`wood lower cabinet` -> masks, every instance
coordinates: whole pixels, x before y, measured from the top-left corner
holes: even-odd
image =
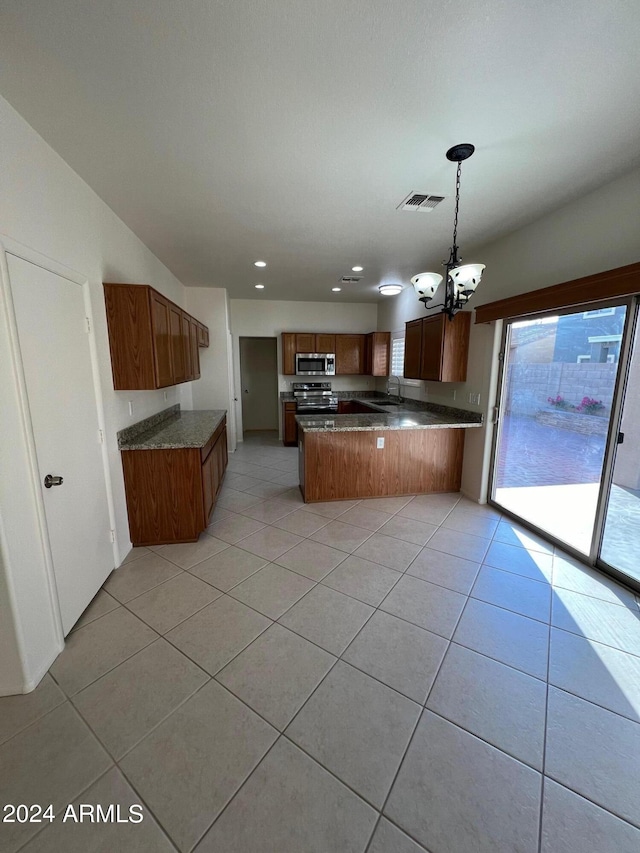
[[[203,448],[193,448],[158,450],[122,450],[122,457],[131,542],[135,545],[155,545],[195,541],[208,524],[225,474],[228,456],[225,417]]]
[[[336,337],[336,375],[352,375],[363,374],[365,371],[365,335],[355,334],[354,335],[338,334]]]
[[[444,312],[406,323],[404,378],[449,382],[464,382],[466,378],[469,346],[471,312],[459,312],[451,321]]]
[[[301,432],[302,447],[299,456],[300,482],[305,502],[357,499],[373,497],[456,491],[460,489],[464,442],[464,428],[443,428],[441,429]],[[384,447],[379,450],[377,441],[384,438]]]
[[[104,283],[104,289],[113,378],[115,390],[153,390],[199,378],[200,374],[198,347],[210,344],[208,328],[148,285],[132,285]]]
[[[296,419],[297,404],[294,402],[283,402],[283,444],[286,446],[296,446],[298,439],[298,429]]]

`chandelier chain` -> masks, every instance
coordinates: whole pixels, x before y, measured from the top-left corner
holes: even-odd
[[[457,245],[458,214],[459,210],[459,201],[461,178],[461,162],[458,162],[457,166],[456,185],[456,191],[455,212],[454,219],[453,242],[453,251],[455,252]]]

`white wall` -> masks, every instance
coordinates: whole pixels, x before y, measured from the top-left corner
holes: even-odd
[[[281,332],[310,332],[367,333],[378,329],[377,304],[313,302],[295,302],[291,301],[231,299],[231,329],[233,337],[235,390],[234,396],[240,399],[239,337],[276,337],[278,341],[278,387],[280,391],[290,390],[292,381],[301,381],[300,378],[283,375],[282,369]],[[373,389],[375,380],[371,377],[361,376],[330,377],[333,390],[360,390]],[[239,401],[236,412],[238,440],[242,440],[242,416]]]
[[[193,403],[189,384],[162,392],[114,392],[113,388],[102,286],[103,281],[149,283],[180,305],[184,300],[184,287],[96,195],[4,100],[0,98],[0,125],[3,134],[0,149],[0,233],[51,258],[87,278],[89,282],[104,409],[109,472],[112,485],[118,547],[122,556],[130,547],[121,463],[116,441],[116,431],[178,401],[189,409]],[[46,589],[46,570],[40,542],[27,439],[18,412],[18,394],[6,330],[8,319],[6,304],[0,305],[0,367],[2,456],[0,463],[0,561],[4,575],[0,589],[10,580],[15,598],[13,608],[8,596],[0,593],[0,693],[29,688],[35,675],[50,665],[55,636]],[[128,413],[128,400],[134,401],[134,416]],[[16,630],[3,633],[15,618]]]
[[[487,269],[472,304],[479,305],[513,295],[560,283],[639,261],[640,257],[640,168],[590,194],[572,202],[541,219],[498,240],[464,252],[465,260],[486,263]],[[487,421],[495,401],[501,323],[472,325],[467,383],[459,386],[427,383],[407,394],[483,412]],[[466,431],[462,490],[476,500],[485,500],[490,460],[492,429],[485,428]],[[425,314],[422,304],[417,301],[412,288],[408,288],[398,297],[380,304],[378,329],[391,331],[403,329],[405,322]],[[481,393],[480,408],[469,404],[467,398],[470,391]],[[450,390],[456,388],[457,400],[451,401]]]

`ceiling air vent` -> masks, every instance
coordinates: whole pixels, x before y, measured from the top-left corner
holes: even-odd
[[[351,284],[356,283],[362,280],[363,276],[342,276],[339,281],[343,284]]]
[[[412,192],[398,205],[397,210],[403,210],[427,212],[432,210],[445,199],[441,196],[425,193],[418,193]]]

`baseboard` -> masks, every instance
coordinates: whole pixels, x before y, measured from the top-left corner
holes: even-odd
[[[61,648],[54,651],[50,658],[37,669],[35,675],[26,681],[19,684],[15,683],[0,684],[0,697],[26,694],[35,690],[58,656],[64,648],[64,643]]]

